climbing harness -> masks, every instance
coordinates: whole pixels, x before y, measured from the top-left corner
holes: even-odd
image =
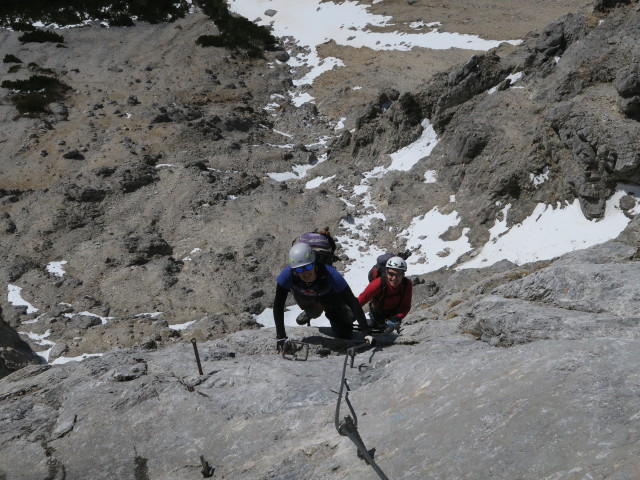
[[[374,470],[382,480],[389,480],[388,478],[380,468],[374,461],[372,456],[366,448],[357,430],[357,417],[353,408],[348,398],[349,387],[346,378],[347,359],[351,358],[350,365],[352,369],[357,350],[370,344],[364,343],[348,349],[345,357],[342,374],[335,415],[335,423],[336,429],[340,435],[348,437],[356,446],[358,450],[357,453],[359,458],[363,458]],[[344,399],[352,416],[347,415],[340,421],[340,407],[345,386],[346,386],[346,391],[344,395]]]
[[[295,341],[287,339],[284,343],[282,350],[282,358],[295,361],[305,361],[308,359],[309,349],[309,344],[303,342]]]

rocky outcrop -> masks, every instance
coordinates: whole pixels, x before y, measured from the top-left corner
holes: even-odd
[[[4,320],[2,316],[2,312],[0,309],[0,379],[28,365],[39,364],[45,361],[33,352],[27,343],[21,339],[17,332],[8,325]]]
[[[629,118],[636,121],[640,120],[640,79],[638,75],[639,65],[636,63],[630,66],[621,68],[616,75],[615,87],[619,95],[618,104],[620,111]]]
[[[384,110],[374,105],[360,119],[352,142],[335,144],[334,155],[353,155],[361,164],[416,139],[422,129],[411,118],[427,117],[441,138],[423,168],[438,170],[438,180],[447,184],[456,201],[465,225],[476,231],[479,225],[490,225],[499,211],[495,203],[514,205],[507,221],[516,223],[529,215],[538,202],[551,198],[571,201],[578,197],[585,216],[594,220],[603,216],[606,200],[614,191],[617,182],[638,183],[638,158],[636,145],[640,141],[636,120],[637,88],[637,64],[624,38],[635,38],[638,11],[623,1],[621,6],[608,5],[604,14],[590,8],[564,16],[539,33],[532,32],[520,47],[505,56],[494,51],[472,57],[467,63],[448,72],[434,75],[421,91],[410,94],[418,115],[407,111],[396,98]],[[530,179],[545,169],[552,173],[544,184],[534,186]],[[486,236],[475,234],[474,243],[486,241]],[[390,138],[404,142],[399,145],[392,143]],[[617,109],[610,109],[611,103],[619,105]],[[420,196],[415,187],[411,195]]]
[[[375,478],[373,469],[357,457],[355,444],[337,432],[334,421],[356,416],[358,433],[380,469],[390,478],[482,478],[490,470],[508,478],[561,478],[579,471],[627,477],[637,470],[640,444],[634,435],[639,420],[634,400],[640,392],[634,371],[639,349],[638,282],[627,280],[637,277],[634,246],[618,241],[581,251],[555,261],[535,266],[498,265],[486,270],[460,271],[445,278],[434,277],[441,287],[427,308],[415,308],[401,334],[380,336],[378,347],[345,357],[345,349],[363,341],[359,335],[353,342],[332,340],[322,328],[308,327],[296,331],[296,338],[311,345],[306,362],[276,355],[270,331],[249,330],[195,343],[203,373],[199,374],[193,343],[185,339],[163,349],[143,348],[118,349],[77,364],[25,368],[0,381],[0,431],[12,433],[0,436],[0,473],[9,475],[17,469],[43,475],[55,471],[69,476],[96,479],[140,475],[186,479],[201,475],[204,461],[217,475],[232,479],[305,478]],[[336,408],[343,366],[348,381],[350,410],[343,399],[339,413]],[[201,319],[224,328],[224,318]],[[89,462],[77,455],[79,448],[96,460]]]
[[[509,346],[541,340],[556,339],[583,339],[589,337],[637,338],[640,333],[640,306],[637,302],[634,283],[625,280],[638,277],[638,263],[634,260],[638,247],[610,241],[600,246],[566,255],[549,266],[540,269],[520,279],[495,288],[490,295],[477,300],[465,310],[461,328],[494,345]]]

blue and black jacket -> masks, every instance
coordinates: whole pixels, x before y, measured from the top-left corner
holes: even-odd
[[[338,308],[345,304],[351,309],[363,332],[368,335],[369,331],[364,312],[357,299],[346,281],[338,271],[330,265],[316,264],[317,277],[315,281],[309,284],[302,281],[289,266],[285,267],[278,276],[273,309],[277,338],[286,338],[284,323],[284,310],[288,293],[291,291],[298,304],[301,308],[312,303],[319,304],[327,311]]]

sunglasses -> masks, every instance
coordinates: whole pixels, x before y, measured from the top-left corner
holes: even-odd
[[[313,269],[315,264],[311,263],[303,266],[293,268],[293,270],[297,273],[302,273],[305,271],[309,271]]]
[[[401,277],[405,275],[404,274],[403,272],[393,272],[387,271],[386,274],[389,277],[393,278],[397,277]]]

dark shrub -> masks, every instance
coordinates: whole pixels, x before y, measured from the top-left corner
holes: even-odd
[[[15,30],[27,31],[35,29],[28,22],[39,20],[46,24],[57,24],[62,26],[80,23],[84,19],[104,21],[113,26],[130,26],[134,24],[132,18],[136,16],[138,20],[153,23],[174,21],[185,16],[191,5],[187,0],[21,0],[0,0],[0,25],[10,26]]]
[[[121,2],[128,5],[130,14],[139,18],[139,20],[151,23],[157,23],[167,21],[172,21],[184,17],[189,10],[189,4],[183,0],[179,1],[169,0],[140,0],[132,2]]]
[[[202,9],[203,13],[211,18],[215,21],[222,20],[230,16],[225,0],[198,0],[197,2],[198,6]]]
[[[111,15],[107,20],[110,26],[117,27],[125,27],[134,26],[135,24],[133,20],[129,14],[121,12],[119,12]]]
[[[10,28],[11,28],[16,31],[33,31],[37,28],[30,24],[25,22],[18,21],[16,22],[12,22],[9,24]]]
[[[3,60],[4,63],[22,63],[22,61],[18,58],[15,56],[11,54],[6,54]]]
[[[21,66],[19,65],[13,65],[8,69],[8,73],[15,73],[20,70]]]
[[[265,28],[257,25],[243,17],[229,17],[223,28],[222,26],[223,34],[226,37],[228,46],[245,49],[256,52],[262,50],[272,50],[277,43],[277,39]]]
[[[50,23],[54,23],[61,26],[68,25],[75,25],[80,24],[83,20],[80,13],[73,8],[69,7],[62,7],[56,11],[50,12],[44,16],[45,24]]]
[[[196,44],[200,45],[204,47],[225,47],[222,37],[219,35],[202,35],[196,39]]]
[[[18,93],[11,96],[11,99],[20,114],[25,115],[33,114],[47,111],[46,106],[51,103],[63,99],[65,91],[70,88],[56,78],[42,75],[35,75],[26,80],[18,80],[14,81],[4,80],[0,86],[3,88],[18,90]]]
[[[19,37],[18,36],[18,40],[23,43],[27,43],[32,42],[36,43],[55,42],[61,43],[65,41],[63,36],[47,30],[35,29],[37,30],[26,32]]]
[[[14,81],[6,80],[2,82],[1,87],[11,89],[18,90],[25,92],[36,90],[47,90],[64,89],[69,88],[63,83],[56,78],[42,75],[35,75],[26,80],[16,80]]]
[[[33,62],[29,62],[26,67],[31,71],[38,74],[39,75],[48,75],[55,76],[55,72],[53,69],[40,67],[37,63]]]
[[[30,93],[19,94],[12,98],[12,100],[18,111],[22,115],[37,113],[46,112],[46,106],[56,99],[52,98],[45,94],[37,92],[28,92]]]
[[[220,31],[219,36],[202,36],[197,39],[196,43],[203,46],[212,46],[246,50],[250,55],[259,56],[263,50],[272,50],[277,43],[277,39],[266,28],[257,25],[243,17],[231,15],[224,0],[197,0],[198,5],[202,8],[203,12],[213,20]]]
[[[51,75],[55,75],[55,71],[53,69],[49,68],[41,68],[39,67],[35,70],[40,74]]]

